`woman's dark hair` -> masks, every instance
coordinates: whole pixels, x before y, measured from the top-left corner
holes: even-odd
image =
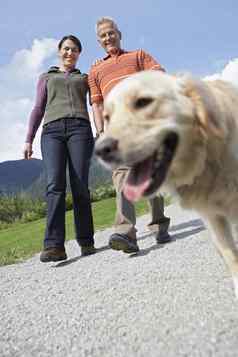
[[[76,36],[72,35],[67,35],[62,38],[58,44],[58,50],[60,50],[64,42],[64,41],[69,40],[70,40],[78,47],[80,54],[82,50],[82,46],[80,41]]]

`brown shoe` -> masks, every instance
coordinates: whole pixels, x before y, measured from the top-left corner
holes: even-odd
[[[128,235],[115,233],[113,234],[112,234],[109,240],[109,245],[111,249],[116,250],[121,250],[125,253],[131,254],[129,253],[135,253],[139,251],[139,248],[136,239],[132,239],[127,236]]]
[[[96,248],[92,245],[88,246],[81,246],[81,256],[87,256],[93,254],[97,253],[96,252]]]
[[[67,259],[67,256],[64,248],[52,247],[50,248],[46,248],[41,252],[40,257],[40,261],[43,262],[55,262],[65,260]]]

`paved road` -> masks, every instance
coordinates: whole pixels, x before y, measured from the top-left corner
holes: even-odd
[[[40,264],[38,255],[21,264],[0,268],[0,357],[36,357],[82,357],[87,356],[94,357],[135,357],[169,357],[192,356],[238,357],[238,303],[235,299],[231,279],[222,261],[209,239],[209,234],[195,214],[182,211],[176,204],[167,208],[172,218],[171,234],[175,237],[173,243],[160,247],[155,244],[155,239],[146,229],[147,215],[138,219],[140,254],[130,256],[108,249],[107,244],[110,229],[96,233],[98,252],[95,256],[80,258],[78,247],[74,241],[67,243],[68,263],[48,264]]]

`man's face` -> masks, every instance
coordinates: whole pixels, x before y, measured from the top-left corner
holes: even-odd
[[[107,22],[104,23],[98,26],[98,41],[102,47],[108,54],[112,54],[118,52],[118,51],[121,47],[120,41],[121,39],[121,33],[113,27],[111,23]]]

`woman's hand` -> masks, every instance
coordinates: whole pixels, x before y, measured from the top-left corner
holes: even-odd
[[[29,159],[30,159],[33,153],[32,146],[32,144],[30,143],[25,143],[24,150],[23,149],[24,158],[28,160]]]

